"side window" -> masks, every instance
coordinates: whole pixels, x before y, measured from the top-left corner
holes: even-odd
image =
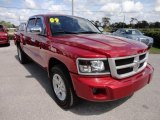
[[[29,19],[27,27],[27,32],[29,32],[30,28],[35,26],[35,18],[30,18],[32,19]]]
[[[120,33],[120,30],[117,30],[116,33]]]
[[[18,29],[20,31],[25,31],[25,28],[26,24],[24,22],[22,25],[21,23]]]
[[[41,18],[37,18],[36,21],[36,26],[38,26],[42,28],[42,33],[41,34],[45,35],[45,29],[43,25],[43,22]]]
[[[126,32],[124,30],[120,30],[121,35],[122,34]]]
[[[39,27],[43,28],[43,24],[41,19],[39,18],[37,18],[36,22],[36,26],[41,26]]]

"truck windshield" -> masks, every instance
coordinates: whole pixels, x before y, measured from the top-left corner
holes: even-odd
[[[100,32],[92,23],[85,19],[76,17],[64,16],[53,16],[49,18],[50,27],[52,34],[52,35],[63,34],[99,34]]]

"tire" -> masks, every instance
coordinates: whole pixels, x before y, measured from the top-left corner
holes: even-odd
[[[10,43],[8,43],[7,46],[10,46]]]
[[[25,64],[28,63],[28,59],[27,55],[23,52],[20,46],[21,45],[17,45],[17,48],[18,58],[21,64]]]
[[[70,108],[77,103],[78,99],[74,91],[70,76],[68,70],[65,70],[63,66],[64,65],[58,65],[54,66],[51,70],[51,80],[53,92],[55,100],[55,101],[60,107],[64,109],[68,109]]]
[[[10,42],[9,41],[6,45],[6,46],[10,46]]]

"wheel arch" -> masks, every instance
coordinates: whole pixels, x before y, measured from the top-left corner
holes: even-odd
[[[65,70],[67,70],[68,73],[69,71],[69,69],[68,69],[66,64],[56,58],[53,57],[49,59],[48,66],[48,75],[50,78],[51,69],[53,66],[58,65],[62,65],[63,66]]]
[[[74,84],[70,75],[70,72],[66,64],[59,60],[53,57],[51,59],[50,57],[48,64],[48,69],[47,67],[48,71],[47,69],[49,79],[51,80],[52,79],[51,76],[51,71],[52,67],[58,65],[62,65],[63,66],[63,70],[67,71],[69,76],[68,76],[70,79],[69,83],[70,81],[71,85],[75,91]]]

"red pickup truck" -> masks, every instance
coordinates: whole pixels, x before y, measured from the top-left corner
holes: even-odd
[[[10,44],[8,37],[7,29],[2,25],[0,25],[0,45],[2,44],[5,45],[3,44],[7,45],[11,45]]]
[[[30,58],[44,68],[48,73],[51,83],[56,103],[61,107],[67,109],[74,105],[78,98],[82,98],[91,101],[106,101],[115,100],[132,95],[136,91],[140,89],[150,82],[152,77],[153,69],[151,65],[147,63],[148,55],[148,50],[147,46],[142,43],[128,40],[128,39],[102,34],[92,23],[85,19],[73,16],[48,14],[46,15],[37,15],[30,17],[26,25],[25,29],[16,33],[15,34],[14,38],[18,53],[19,60],[22,64],[27,63],[28,57]]]

